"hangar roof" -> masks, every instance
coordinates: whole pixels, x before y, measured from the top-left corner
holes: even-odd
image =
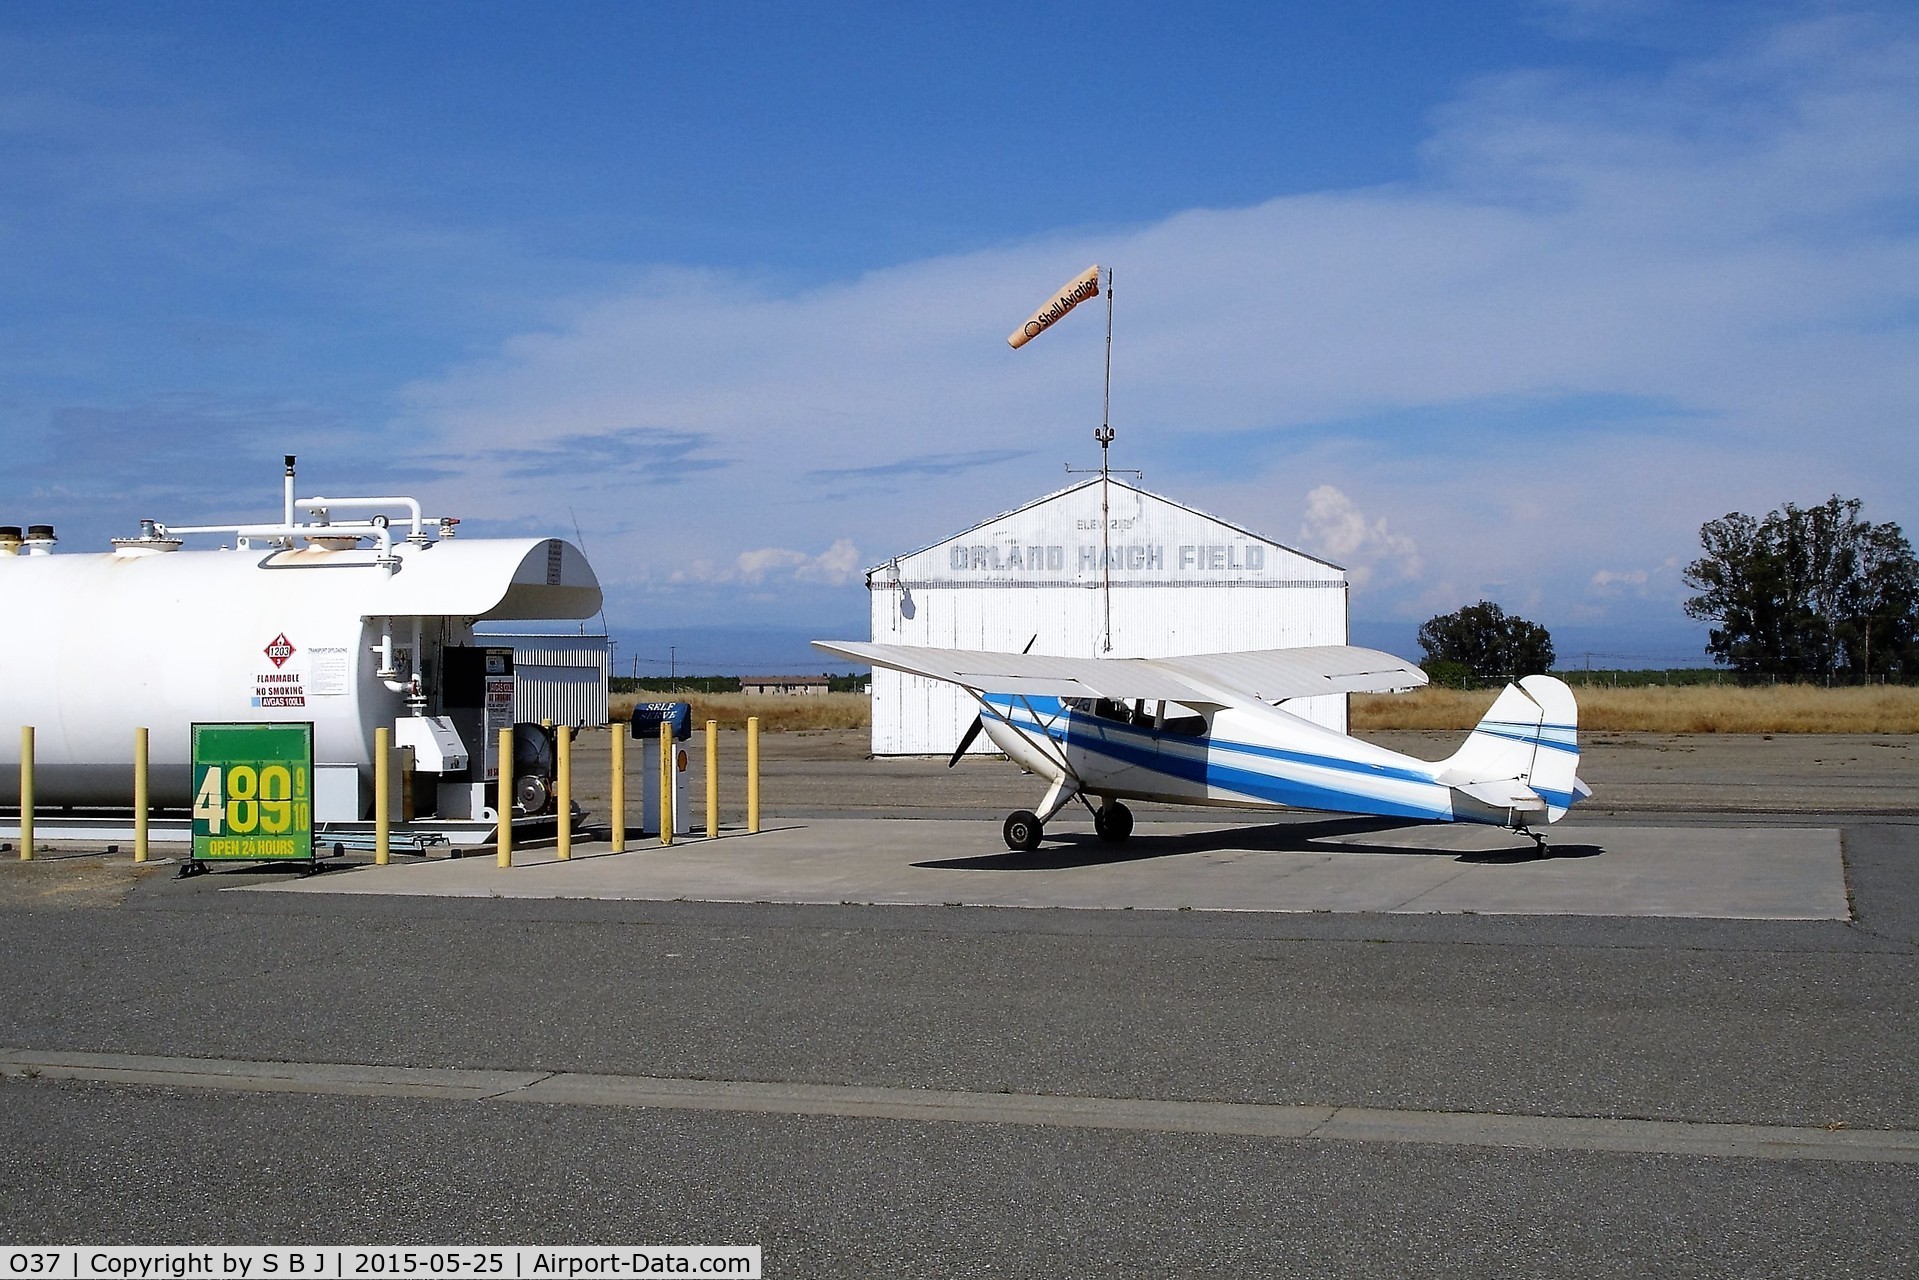
[[[875,576],[895,572],[906,562],[954,544],[966,542],[975,535],[1021,516],[1064,502],[1101,484],[1102,477],[1094,476],[981,521],[965,529],[871,567],[865,573],[870,587]],[[1103,479],[1112,489],[1170,509],[1215,527],[1227,534],[1283,552],[1287,556],[1331,572],[1328,576],[1345,574],[1344,566],[1307,553],[1166,496],[1109,476]]]

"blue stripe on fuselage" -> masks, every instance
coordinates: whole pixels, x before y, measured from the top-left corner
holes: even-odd
[[[1417,805],[1366,793],[1307,782],[1275,772],[1237,766],[1215,759],[1218,754],[1236,754],[1366,778],[1439,787],[1430,774],[1406,768],[1207,736],[1170,735],[1070,710],[1055,698],[1019,698],[993,694],[984,700],[1016,729],[1042,732],[1074,749],[1198,785],[1290,807],[1338,810],[1358,809],[1384,815],[1431,819],[1451,819],[1450,805]],[[1177,749],[1190,745],[1192,754]]]

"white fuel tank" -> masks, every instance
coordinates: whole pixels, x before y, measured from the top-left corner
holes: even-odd
[[[478,619],[571,619],[591,617],[601,606],[600,585],[581,551],[558,539],[423,539],[380,549],[337,549],[314,540],[315,546],[255,545],[234,550],[130,549],[104,554],[0,555],[0,805],[19,804],[20,725],[35,728],[36,807],[129,805],[136,726],[150,730],[150,795],[156,807],[189,803],[189,726],[196,721],[312,721],[315,727],[315,764],[353,764],[369,780],[375,729],[406,713],[406,681],[392,679],[393,647],[424,631],[443,639],[466,635]]]

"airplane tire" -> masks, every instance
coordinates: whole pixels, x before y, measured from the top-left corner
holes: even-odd
[[[1006,819],[1003,829],[1004,840],[1010,850],[1028,852],[1038,849],[1043,835],[1043,825],[1037,815],[1030,811],[1015,811]]]
[[[1123,842],[1131,835],[1133,828],[1133,816],[1129,808],[1119,801],[1112,801],[1095,810],[1094,823],[1096,832],[1102,840],[1113,843]]]

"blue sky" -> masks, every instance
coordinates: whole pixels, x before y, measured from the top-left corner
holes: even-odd
[[[1003,336],[1056,286],[1095,259],[1116,271],[1115,465],[1142,468],[1149,487],[1352,568],[1355,637],[1409,651],[1418,621],[1485,596],[1548,626],[1571,661],[1588,651],[1663,664],[1697,654],[1679,575],[1705,519],[1845,493],[1910,528],[1919,491],[1919,20],[1906,5],[1517,0],[1510,4],[837,6],[44,4],[13,0],[0,20],[0,523],[56,522],[67,550],[93,549],[148,515],[178,524],[276,511],[279,454],[297,452],[312,491],[411,492],[480,533],[580,533],[632,657],[683,629],[713,662],[786,664],[749,630],[859,632],[866,612],[859,570],[1060,486],[1064,466],[1096,463],[1103,326],[1078,314],[1018,353]]]

